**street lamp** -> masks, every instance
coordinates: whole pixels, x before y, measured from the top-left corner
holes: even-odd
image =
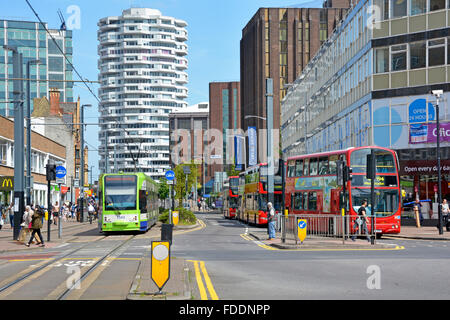
[[[441,173],[440,150],[440,138],[441,134],[440,134],[439,111],[439,101],[442,94],[443,96],[443,90],[432,90],[432,94],[436,97],[436,128],[437,132],[436,137],[437,165],[438,173],[438,217],[439,221],[438,224],[439,234],[442,235],[443,233],[443,221],[442,217],[441,198]]]
[[[32,177],[31,168],[31,157],[32,153],[31,148],[32,150],[31,141],[31,98],[30,77],[31,79],[30,70],[30,64],[38,65],[42,62],[38,59],[36,60],[31,60],[27,61],[26,66],[26,70],[27,80],[26,84],[27,96],[27,114],[26,118],[27,120],[27,167],[26,188],[27,192],[26,197],[27,197],[26,202],[29,206],[31,203],[31,175]]]
[[[90,104],[85,104],[81,106],[81,131],[80,135],[81,141],[81,148],[80,152],[81,156],[81,171],[80,169],[81,175],[81,195],[80,222],[84,222],[84,195],[85,173],[84,152],[84,125],[85,127],[84,120],[84,107],[92,107],[92,105]]]

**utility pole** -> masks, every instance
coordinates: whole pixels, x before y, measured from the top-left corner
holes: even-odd
[[[439,234],[442,235],[443,233],[443,225],[442,206],[441,202],[442,202],[441,178],[440,144],[441,132],[440,134],[439,109],[439,103],[440,97],[443,93],[443,90],[433,90],[432,92],[435,96],[437,100],[436,105],[436,133],[437,131],[436,138],[437,165],[438,175],[438,220],[439,220],[438,224]]]
[[[24,200],[24,155],[23,151],[24,141],[24,121],[23,98],[23,80],[14,80],[13,83],[14,109],[14,221],[13,240],[18,240],[22,215],[25,209]],[[3,46],[5,50],[9,50],[13,52],[13,79],[19,79],[23,78],[23,63],[22,54],[18,52],[17,47]]]
[[[267,180],[268,202],[274,203],[274,162],[273,149],[274,151],[273,142],[273,79],[267,77],[266,82],[266,114],[267,122],[266,120],[267,128],[267,171],[268,173]]]

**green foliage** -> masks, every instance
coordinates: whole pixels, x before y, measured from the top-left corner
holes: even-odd
[[[169,186],[165,177],[162,177],[160,180],[158,188],[158,194],[160,199],[163,200],[167,199],[169,196]]]
[[[183,200],[186,196],[186,192],[189,191],[190,191],[192,187],[195,183],[198,176],[199,166],[193,163],[188,164],[181,164],[175,167],[174,171],[176,179],[175,190],[176,194],[174,199]],[[184,174],[183,167],[189,165],[191,173],[187,175],[187,190],[186,189],[186,175]]]
[[[187,209],[180,207],[179,207],[174,210],[179,212],[179,224],[184,225],[190,225],[195,224],[197,219],[193,212]],[[169,209],[167,209],[159,216],[159,220],[163,223],[169,223]]]
[[[227,175],[228,177],[233,176],[239,176],[240,171],[236,170],[235,167],[236,167],[235,164],[232,164],[227,171]]]

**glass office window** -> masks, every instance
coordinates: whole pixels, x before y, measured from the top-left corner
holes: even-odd
[[[63,66],[64,68],[64,58],[62,57],[48,57],[49,65],[48,67],[49,71],[54,72],[62,72],[64,71]]]
[[[391,12],[391,18],[393,18],[402,17],[407,15],[407,0],[390,0]]]
[[[380,48],[375,50],[375,73],[381,73],[388,72],[389,70],[389,48]]]
[[[430,0],[430,11],[434,11],[438,10],[445,9],[445,0]]]
[[[426,44],[425,40],[420,42],[410,43],[410,69],[414,69],[427,67],[426,66]]]
[[[410,15],[415,15],[419,14],[424,13],[427,11],[427,0],[411,0],[410,7]]]
[[[391,67],[391,71],[396,71],[405,70],[406,68],[406,45],[398,45],[396,46],[392,46],[391,49],[391,63],[392,63]]]
[[[428,66],[434,66],[441,65],[445,64],[445,39],[441,39],[437,40],[429,40],[428,43]]]

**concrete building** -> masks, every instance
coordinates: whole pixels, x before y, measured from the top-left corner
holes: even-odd
[[[329,1],[324,3],[324,8],[260,8],[243,29],[240,45],[241,95],[241,106],[242,110],[241,117],[242,128],[245,132],[250,125],[258,130],[266,128],[266,122],[262,118],[266,118],[265,78],[273,78],[273,105],[274,115],[273,119],[274,129],[280,129],[280,104],[286,93],[287,85],[291,83],[297,78],[308,63],[345,15],[350,5],[350,1]],[[254,118],[245,119],[246,116],[257,116],[261,118]],[[265,159],[258,159],[259,163]],[[260,142],[259,150],[262,147]]]
[[[440,88],[445,92],[440,101],[442,188],[443,196],[449,198],[450,164],[450,111],[448,103],[450,96],[450,37],[450,26],[448,2],[431,0],[389,1],[361,0],[349,13],[290,88],[282,104],[282,144],[284,157],[308,153],[344,149],[350,147],[373,145],[391,148],[398,152],[400,166],[401,186],[411,198],[429,199],[436,202],[437,180],[436,153],[436,98],[430,91]],[[424,216],[436,218],[437,206],[435,202],[433,206],[423,208]],[[368,16],[370,6],[376,6],[380,15]]]
[[[31,170],[34,183],[32,189],[32,203],[47,206],[47,196],[46,165],[49,159],[61,163],[64,167],[66,164],[66,149],[64,145],[58,143],[39,133],[32,131],[31,135],[32,149],[32,157]],[[14,180],[14,121],[0,115],[0,178],[2,182],[0,186],[0,200],[3,204],[11,202],[13,193],[13,185],[5,183],[5,179],[11,178],[13,184]],[[52,183],[51,194],[52,204],[59,199],[59,191],[55,183]],[[22,145],[20,148],[24,148]]]
[[[209,173],[208,166],[205,166],[205,157],[208,157],[205,153],[205,134],[208,129],[210,110],[208,102],[204,102],[184,108],[176,109],[170,113],[169,118],[171,137],[170,143],[171,157],[171,164],[174,168],[177,164],[194,162],[199,165],[199,169],[198,176],[201,178],[197,181],[203,186],[204,181],[209,181],[205,178]],[[180,129],[186,130],[180,135]]]
[[[232,129],[241,129],[241,107],[240,82],[211,82],[209,85],[209,100],[210,112],[209,119],[209,128],[219,130],[223,135],[223,146],[221,156],[219,163],[209,165],[208,170],[207,181],[214,178],[216,172],[225,172],[230,169],[235,162],[234,155],[234,144],[233,137],[228,137],[227,134],[232,134]]]
[[[172,17],[163,16],[160,11],[146,8],[133,8],[123,11],[121,16],[107,17],[100,20],[98,26],[99,79],[101,83],[99,94],[101,101],[99,108],[101,125],[99,135],[101,141],[99,166],[103,172],[108,159],[107,169],[110,173],[114,166],[112,156],[114,147],[121,157],[116,159],[117,169],[125,172],[136,171],[144,172],[155,179],[164,176],[164,172],[170,168],[169,159],[169,115],[175,108],[186,107],[187,90],[186,86],[188,79],[186,71],[187,67],[187,39],[186,22]]]
[[[72,31],[69,30],[65,31],[49,29],[49,32],[56,41],[57,45],[39,22],[0,20],[0,116],[13,117],[13,104],[4,102],[13,100],[13,82],[5,79],[12,76],[12,56],[7,54],[3,47],[5,45],[18,48],[23,55],[24,69],[24,74],[27,61],[39,59],[42,62],[37,66],[32,64],[30,70],[31,78],[36,80],[31,82],[31,98],[41,97],[46,96],[51,87],[60,89],[62,101],[73,102],[73,83],[55,80],[72,80],[72,68],[58,48],[58,46],[71,61],[72,57]],[[33,100],[31,104],[33,111]]]

